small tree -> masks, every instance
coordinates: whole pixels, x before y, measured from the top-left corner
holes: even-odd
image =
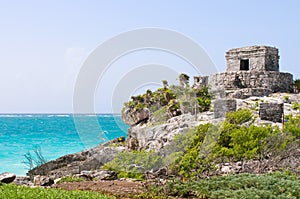
[[[164,89],[167,89],[168,88],[168,84],[167,80],[162,80],[163,85]]]
[[[294,82],[295,89],[299,92],[300,90],[300,79],[296,79]]]
[[[187,87],[188,85],[189,80],[189,76],[187,74],[183,73],[182,72],[179,76],[180,85],[183,87]]]
[[[26,166],[26,167],[28,170],[32,170],[34,168],[46,163],[47,161],[42,154],[41,147],[38,145],[36,145],[33,150],[33,151],[35,155],[33,155],[28,151],[25,155],[24,153],[25,160],[21,162]]]

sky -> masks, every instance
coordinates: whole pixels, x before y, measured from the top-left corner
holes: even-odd
[[[294,73],[294,79],[300,78],[299,62],[300,42],[299,10],[300,1],[294,0],[280,1],[262,0],[242,1],[234,0],[220,1],[212,0],[208,1],[194,0],[187,1],[175,0],[158,0],[146,1],[142,0],[106,1],[53,0],[35,1],[31,0],[23,1],[8,1],[0,0],[0,90],[1,94],[0,103],[0,113],[73,113],[74,90],[78,75],[84,62],[95,49],[104,42],[122,33],[138,29],[152,27],[175,31],[188,37],[199,44],[206,52],[214,63],[219,73],[226,70],[224,53],[232,48],[255,45],[267,45],[279,48],[280,56],[280,71]],[[126,55],[112,63],[95,90],[95,113],[107,113],[112,112],[111,103],[114,89],[123,76],[143,64],[156,63],[171,66],[179,72],[186,72],[191,76],[195,75],[189,64],[177,57],[164,52],[152,50],[146,50]],[[137,90],[146,85],[137,85]]]

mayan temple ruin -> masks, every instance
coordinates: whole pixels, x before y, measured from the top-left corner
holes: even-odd
[[[222,98],[233,98],[244,99],[251,96],[264,96],[278,92],[293,92],[293,74],[287,73],[279,72],[279,60],[278,49],[274,47],[264,46],[252,46],[246,47],[232,49],[226,52],[226,60],[227,68],[226,72],[215,74],[208,76],[198,76],[194,77],[194,88],[200,88],[203,86],[208,86],[213,93]]]

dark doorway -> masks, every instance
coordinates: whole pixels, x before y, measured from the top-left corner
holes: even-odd
[[[243,59],[245,60],[240,60],[240,70],[249,70],[249,59]]]

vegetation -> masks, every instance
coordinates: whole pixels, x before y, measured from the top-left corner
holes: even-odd
[[[35,188],[23,186],[19,186],[12,184],[0,184],[0,198],[12,198],[33,199],[47,198],[64,199],[71,199],[75,198],[86,199],[111,199],[116,197],[107,196],[99,193],[98,193],[86,191],[67,191],[56,189]]]
[[[243,198],[247,199],[258,198],[293,198],[295,199],[300,197],[300,185],[299,180],[297,177],[289,175],[282,173],[274,173],[272,174],[259,175],[249,174],[245,174],[214,177],[209,179],[204,179],[196,181],[190,181],[184,182],[176,180],[169,182],[163,187],[159,186],[152,189],[155,195],[161,195],[162,198],[167,195],[168,196],[178,197],[195,198],[219,198],[217,199],[227,198],[238,199]]]
[[[184,87],[188,87],[189,86],[189,82],[188,84],[189,80],[189,76],[187,74],[183,73],[182,72],[179,76],[180,86]]]
[[[173,160],[169,166],[169,168],[173,174],[185,179],[192,179],[196,180],[206,176],[209,174],[213,174],[216,169],[216,165],[223,162],[234,161],[243,161],[251,159],[262,159],[267,158],[271,155],[280,159],[286,155],[299,147],[300,117],[290,118],[285,127],[284,132],[281,132],[278,128],[274,128],[270,126],[254,126],[251,122],[253,119],[251,111],[247,109],[241,109],[235,112],[228,113],[224,122],[222,125],[214,125],[210,124],[200,125],[196,128],[192,129],[185,134],[182,134],[175,136],[173,144],[167,147],[166,151],[172,151],[168,158]]]
[[[300,116],[296,116],[294,117],[290,116],[286,117],[288,118],[288,122],[286,122],[284,128],[284,132],[291,134],[293,137],[294,135],[296,139],[300,139]]]
[[[293,102],[292,105],[292,109],[296,110],[300,110],[300,104],[295,102]]]
[[[124,103],[123,113],[126,110],[133,114],[145,108],[149,109],[152,113],[152,124],[159,124],[163,122],[172,117],[180,115],[183,113],[187,113],[189,112],[193,114],[200,112],[208,111],[210,109],[212,96],[209,92],[208,87],[204,87],[200,89],[195,89],[189,86],[188,82],[189,76],[185,74],[180,74],[179,78],[180,82],[180,86],[168,86],[168,82],[165,80],[162,81],[163,87],[158,89],[155,91],[148,90],[142,95],[133,96],[129,102]]]
[[[300,90],[300,79],[296,79],[294,82],[295,87],[299,92]]]
[[[34,168],[43,164],[47,162],[46,158],[42,155],[41,147],[38,145],[36,145],[33,150],[33,156],[29,150],[25,155],[24,153],[25,160],[21,162],[26,166],[26,167],[28,170],[32,170]]]
[[[162,167],[163,163],[162,157],[157,154],[156,152],[150,151],[149,152],[143,151],[126,151],[119,153],[112,161],[105,164],[102,168],[105,169],[115,171],[118,175],[119,178],[133,178],[141,180],[144,179],[144,172],[148,170]]]

